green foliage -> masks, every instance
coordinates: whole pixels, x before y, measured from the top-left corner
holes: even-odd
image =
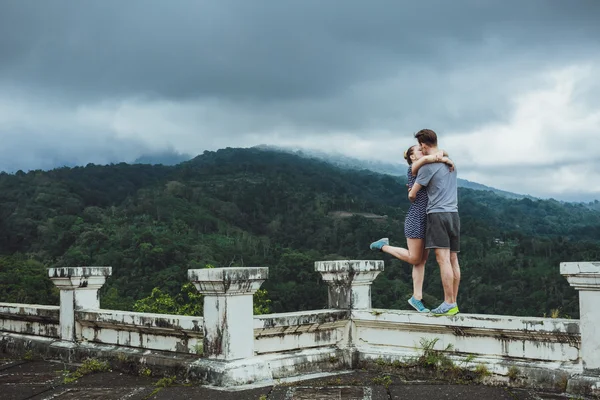
[[[386,375],[384,376],[379,376],[372,379],[373,384],[378,385],[382,385],[388,388],[392,382],[392,380],[390,376]]]
[[[172,386],[176,383],[176,376],[167,376],[169,377],[164,377],[155,382],[154,385],[156,387],[151,394],[147,397],[145,398],[151,398],[155,396],[157,394],[163,389]]]
[[[164,292],[159,288],[154,288],[150,296],[136,301],[133,306],[133,310],[137,312],[167,314],[195,316],[203,316],[203,297],[196,289],[193,284],[188,282],[183,285],[179,293],[174,297]],[[270,305],[271,301],[266,290],[260,289],[253,295],[254,305],[254,314],[266,314],[270,313]]]
[[[133,306],[133,310],[137,312],[171,314],[177,314],[179,310],[179,307],[171,296],[158,288],[154,288],[150,296],[136,301]]]
[[[176,377],[174,376],[167,376],[169,377],[164,377],[160,379],[156,382],[155,381],[154,386],[160,388],[164,388],[172,386],[176,383]]]
[[[253,296],[253,312],[255,315],[268,314],[271,312],[270,307],[271,301],[268,297],[268,292],[263,289],[258,289]]]
[[[100,299],[102,309],[115,310],[133,310],[134,301],[129,297],[122,296],[116,286],[111,286],[102,292]]]
[[[453,350],[453,346],[449,343],[443,351],[436,350],[435,346],[439,340],[439,338],[428,340],[424,338],[421,338],[420,343],[422,351],[422,355],[417,360],[418,365],[425,368],[442,369],[451,369],[455,366],[446,353]]]
[[[15,174],[0,173],[0,299],[7,302],[58,304],[57,291],[46,275],[47,266],[111,265],[114,272],[101,291],[101,305],[105,308],[200,315],[202,303],[196,292],[185,286],[188,268],[255,266],[269,267],[269,278],[262,286],[269,294],[261,293],[256,313],[322,309],[327,303],[327,289],[314,269],[314,261],[330,259],[386,259],[386,269],[373,284],[372,301],[375,308],[404,308],[412,290],[410,266],[384,254],[369,251],[368,244],[379,237],[390,237],[393,244],[404,245],[403,224],[408,204],[404,179],[365,171],[339,169],[318,161],[256,149],[227,149],[205,154],[174,167],[124,164],[70,168]],[[565,204],[552,200],[508,200],[490,192],[459,189],[462,233],[460,258],[462,278],[459,300],[462,312],[540,316],[559,309],[562,317],[578,317],[578,295],[559,273],[559,262],[600,259],[600,214],[597,204]],[[442,289],[433,254],[426,269],[424,301],[428,307],[441,303]]]
[[[47,270],[43,264],[36,260],[19,253],[8,256],[0,256],[0,299],[5,302],[10,302],[28,304],[34,303],[49,304],[57,304],[58,300],[58,290],[48,278],[47,274]]]
[[[473,354],[469,354],[465,359],[465,364],[467,364],[473,361],[474,359],[475,361],[476,356]]]
[[[202,316],[203,312],[203,296],[199,294],[193,284],[189,282],[182,285],[180,292],[174,297],[158,288],[154,288],[150,296],[142,299],[135,302],[133,306],[134,311],[138,312],[153,313],[198,316]]]
[[[203,353],[203,343],[197,343],[194,347],[194,351],[196,355],[202,355]]]
[[[380,366],[384,366],[388,364],[388,362],[384,360],[384,359],[380,357],[381,358],[376,359],[375,362],[376,364]]]
[[[508,374],[507,374],[511,382],[517,380],[518,376],[519,378],[520,370],[515,366],[511,366],[508,370]]]
[[[439,338],[435,338],[431,339],[421,338],[419,352],[418,356],[391,362],[387,361],[382,358],[376,359],[372,365],[366,364],[380,373],[399,373],[404,374],[408,371],[413,371],[417,368],[421,377],[424,374],[429,375],[430,379],[434,380],[438,379],[455,383],[467,383],[480,381],[492,374],[484,364],[478,364],[472,370],[469,364],[475,360],[476,356],[472,354],[467,355],[462,361],[456,363],[451,359],[451,355],[454,351],[453,345],[449,344],[442,350],[438,350],[434,347],[439,342]],[[385,384],[383,380],[386,377],[382,375],[376,378],[379,384]]]
[[[490,376],[492,375],[488,368],[484,365],[482,364],[478,364],[480,365],[477,365],[474,371],[479,377],[485,377]]]
[[[76,381],[82,377],[93,373],[104,372],[110,372],[110,366],[108,362],[104,361],[100,361],[96,359],[87,359],[73,372],[67,372],[63,380],[65,384],[71,383]]]

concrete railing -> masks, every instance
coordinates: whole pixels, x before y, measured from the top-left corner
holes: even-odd
[[[252,316],[252,296],[268,276],[268,268],[220,268],[189,271],[189,278],[204,297],[204,318],[99,310],[98,291],[111,272],[110,267],[93,267],[50,269],[49,274],[61,291],[60,310],[56,307],[8,304],[0,305],[0,327],[3,339],[25,337],[30,342],[36,338],[55,341],[59,349],[67,349],[70,358],[80,348],[92,349],[99,345],[106,354],[128,348],[141,350],[140,359],[148,363],[147,350],[173,355],[185,364],[187,378],[224,386],[261,382],[317,371],[356,368],[363,361],[383,359],[389,361],[410,359],[420,355],[422,343],[435,343],[436,350],[445,351],[452,358],[483,365],[498,375],[506,375],[510,367],[518,366],[540,382],[567,381],[569,393],[594,394],[600,392],[600,294],[600,262],[561,263],[561,272],[580,293],[580,320],[461,314],[451,317],[436,317],[411,311],[377,310],[371,308],[371,284],[383,268],[383,261],[317,261],[315,267],[329,287],[328,309],[323,310]],[[184,358],[202,349],[202,357]]]
[[[431,316],[408,311],[375,310],[356,310],[352,312],[352,320],[356,336],[359,340],[355,344],[361,360],[405,361],[420,356],[426,347],[441,351],[449,349],[446,354],[457,360],[464,361],[468,358],[471,364],[484,364],[493,373],[507,376],[511,367],[548,370],[547,378],[557,383],[574,373],[581,373],[581,340],[579,320],[520,317],[490,315],[460,314],[452,318]]]
[[[18,334],[39,336],[60,339],[59,310],[59,306],[34,305],[26,304],[0,303],[0,332],[10,332]]]
[[[348,332],[349,313],[345,310],[326,310],[286,313],[254,316],[255,355],[328,347],[341,348],[346,347],[349,341]]]
[[[203,347],[203,318],[186,316],[129,312],[106,310],[82,310],[76,312],[76,318],[80,331],[79,340],[93,343],[132,347],[142,349],[202,355]]]

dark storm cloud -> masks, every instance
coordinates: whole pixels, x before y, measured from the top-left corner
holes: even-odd
[[[104,1],[24,0],[0,2],[0,139],[9,144],[0,149],[5,169],[50,167],[64,158],[71,163],[132,160],[147,151],[155,152],[171,145],[177,151],[193,151],[264,143],[313,145],[321,150],[336,149],[352,155],[383,157],[381,143],[406,135],[397,145],[403,148],[411,141],[410,133],[426,126],[444,131],[444,139],[485,128],[489,135],[500,135],[502,125],[530,130],[521,114],[515,119],[522,95],[542,91],[573,79],[573,94],[560,95],[569,99],[564,116],[569,122],[548,133],[559,150],[573,147],[566,138],[572,128],[591,133],[598,124],[598,63],[600,59],[600,2],[595,0],[461,1],[335,1],[319,0],[273,1],[217,0],[213,1],[153,0]],[[591,66],[591,73],[581,80],[576,74],[549,84],[547,73],[573,66]],[[486,170],[467,150],[463,163],[474,172]],[[393,149],[385,148],[387,160],[398,158]],[[547,118],[536,109],[535,121]],[[453,143],[455,151],[468,143]]]
[[[597,20],[600,3],[593,1],[529,1],[525,2],[441,1],[415,3],[380,1],[213,1],[100,1],[4,1],[0,6],[0,80],[63,90],[84,96],[118,96],[141,93],[170,98],[215,96],[265,102],[294,98],[317,98],[332,96],[358,82],[384,79],[415,67],[441,73],[475,64],[494,64],[506,57],[522,57],[522,63],[535,62],[537,58],[577,57],[585,46],[600,36]]]

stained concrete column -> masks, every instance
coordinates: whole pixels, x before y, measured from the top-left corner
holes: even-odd
[[[268,268],[208,268],[188,270],[188,278],[204,296],[204,346],[203,351],[205,356],[212,359],[225,360],[233,360],[254,357],[253,295],[268,277]]]
[[[50,278],[53,282],[60,290],[60,336],[62,340],[69,341],[77,341],[77,331],[75,317],[75,311],[83,309],[100,309],[98,290],[102,287],[106,280],[112,273],[112,267],[101,267],[87,266],[89,267],[57,268],[49,268],[48,273]]]
[[[381,260],[339,260],[337,261],[321,261],[315,262],[315,270],[321,273],[323,280],[329,285],[328,296],[328,304],[329,308],[340,309],[371,309],[371,286],[378,274],[384,270],[384,262]]]
[[[565,262],[560,265],[561,274],[566,277],[570,285],[579,291],[580,317],[581,345],[581,355],[583,366],[585,371],[593,371],[595,375],[600,375],[600,262]]]

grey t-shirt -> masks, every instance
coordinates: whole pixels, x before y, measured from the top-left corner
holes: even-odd
[[[427,213],[450,212],[458,212],[457,197],[457,172],[455,168],[452,173],[446,164],[442,163],[433,163],[423,165],[419,170],[415,182],[427,188],[428,200]]]

